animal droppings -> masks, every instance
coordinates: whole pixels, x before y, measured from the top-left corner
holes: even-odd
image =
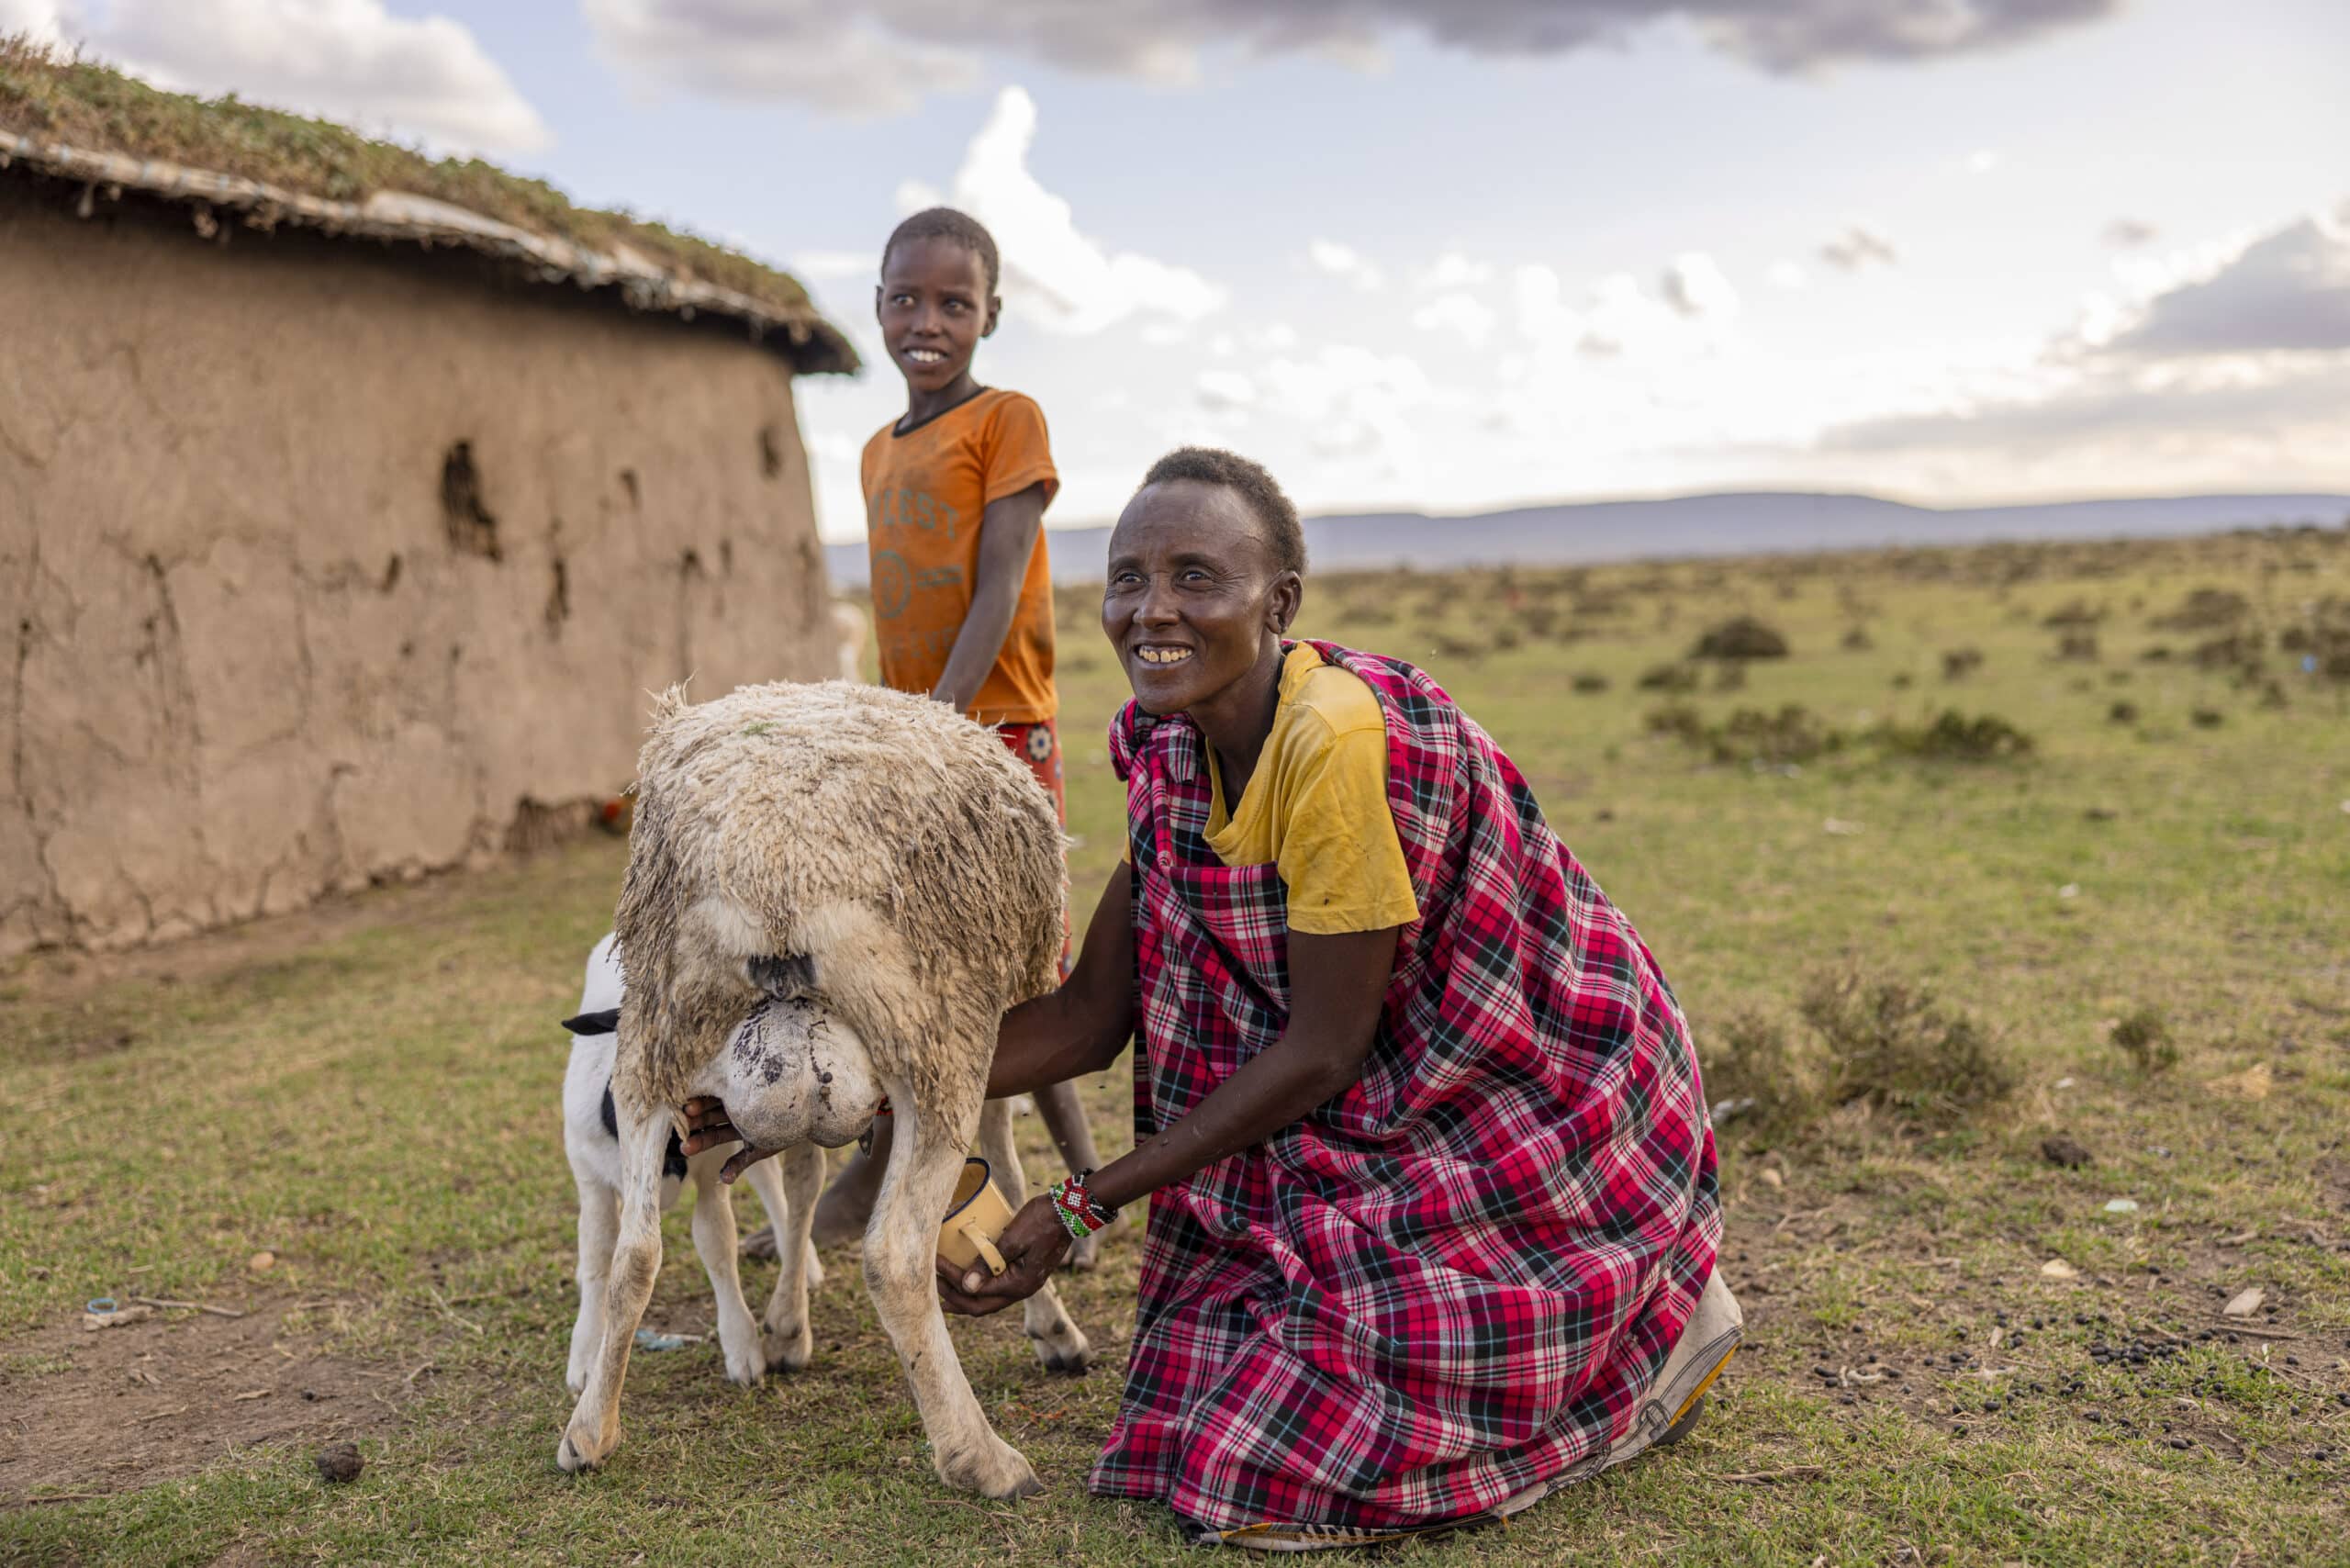
[[[364,1462],[354,1444],[346,1441],[330,1444],[320,1450],[314,1457],[314,1464],[322,1480],[329,1484],[347,1484],[356,1480],[364,1469]]]

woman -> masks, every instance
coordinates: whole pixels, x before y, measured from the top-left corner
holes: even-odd
[[[1294,509],[1263,468],[1226,453],[1185,448],[1155,465],[1112,534],[1102,621],[1135,692],[1111,735],[1129,808],[1128,860],[1109,880],[1067,985],[1005,1016],[988,1093],[1017,1094],[1103,1070],[1134,1039],[1137,1148],[1100,1170],[1076,1173],[1023,1208],[1002,1237],[1002,1275],[940,1273],[949,1311],[990,1314],[1034,1294],[1080,1236],[1150,1198],[1137,1324],[1120,1410],[1089,1484],[1098,1494],[1164,1501],[1197,1540],[1275,1548],[1350,1544],[1494,1518],[1678,1434],[1738,1338],[1738,1308],[1713,1271],[1720,1225],[1714,1148],[1684,1021],[1651,954],[1548,828],[1517,770],[1432,680],[1405,664],[1284,637],[1303,596],[1304,545]]]

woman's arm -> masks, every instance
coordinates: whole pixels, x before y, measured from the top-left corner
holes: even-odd
[[[1061,988],[1013,1007],[1002,1019],[986,1093],[991,1099],[1036,1091],[1111,1066],[1131,1037],[1135,958],[1132,922],[1131,868],[1122,861],[1113,871],[1089,923],[1076,965]]]
[[[1095,1173],[1089,1186],[1095,1200],[1115,1209],[1186,1177],[1288,1126],[1356,1082],[1371,1048],[1394,959],[1400,926],[1370,932],[1322,935],[1290,932],[1287,949],[1292,990],[1290,1025],[1277,1042],[1237,1070],[1187,1114],[1128,1154]],[[974,1271],[958,1280],[943,1261],[939,1271],[942,1299],[948,1311],[981,1316],[1034,1294],[1058,1266],[1071,1239],[1045,1195],[1024,1205],[997,1243],[1008,1269],[990,1280]]]
[[[1358,1081],[1372,1043],[1382,1001],[1393,969],[1399,927],[1326,935],[1290,932],[1287,951],[1292,990],[1290,1025],[1275,1044],[1243,1065],[1183,1117],[1094,1175],[1089,1186],[1096,1201],[1113,1209],[1139,1200],[1290,1126]]]
[[[990,503],[984,510],[970,604],[932,697],[958,711],[966,712],[997,662],[1017,610],[1021,589],[1047,502],[1046,486],[1042,481]]]

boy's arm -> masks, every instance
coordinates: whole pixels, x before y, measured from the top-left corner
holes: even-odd
[[[970,605],[932,698],[965,713],[994,666],[1016,613],[1021,588],[1047,501],[1047,486],[1042,480],[1018,492],[997,498],[984,509]]]

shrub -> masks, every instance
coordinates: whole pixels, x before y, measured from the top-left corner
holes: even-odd
[[[2239,592],[2205,587],[2193,589],[2176,610],[2153,619],[2153,625],[2168,630],[2189,631],[2216,630],[2232,626],[2250,616],[2250,602]]]
[[[2098,658],[2098,642],[2094,633],[2076,632],[2066,633],[2060,638],[2056,655],[2059,660],[2094,662]]]
[[[1653,666],[1639,676],[1636,683],[1640,689],[1656,690],[1677,694],[1694,691],[1698,684],[1698,671],[1685,664],[1668,663]]]
[[[2103,618],[2103,610],[2092,610],[2084,599],[2076,598],[2042,620],[2042,626],[2051,630],[2096,626]]]
[[[1841,646],[1845,650],[1857,652],[1872,650],[1874,646],[1873,639],[1864,626],[1855,625],[1845,631],[1841,640]]]
[[[1817,973],[1807,981],[1797,1006],[1800,1016],[1818,1034],[1824,1050],[1825,1096],[1838,1106],[1863,1100],[1914,1119],[1943,1122],[2011,1094],[2019,1079],[2012,1058],[1983,1025],[1970,1016],[1944,1006],[1928,983],[1895,977],[1868,979],[1856,967]]]
[[[1783,633],[1751,616],[1738,616],[1716,624],[1705,632],[1689,656],[1697,659],[1740,660],[1786,657],[1790,648]]]
[[[2134,703],[2125,700],[2116,700],[2109,710],[2109,720],[2117,723],[2133,723],[2139,716],[2139,711]]]
[[[1721,664],[1718,668],[1712,689],[1718,692],[1742,690],[1747,686],[1747,672],[1744,663],[1733,663]]]
[[[1701,715],[1695,707],[1686,703],[1673,702],[1652,709],[1645,715],[1644,722],[1651,734],[1674,734],[1694,746],[1705,744],[1707,731]]]
[[[2179,1053],[2163,1013],[2154,1007],[2141,1007],[2116,1023],[2110,1036],[2113,1045],[2122,1052],[2142,1075],[2152,1076],[2166,1070],[2177,1063]]]
[[[1955,680],[1964,678],[1983,665],[1985,656],[1979,649],[1969,646],[1944,651],[1941,657],[1944,680]]]
[[[2196,727],[2209,729],[2220,727],[2224,723],[2224,714],[2217,709],[2199,707],[2190,711],[2190,721]]]
[[[1577,693],[1589,694],[1604,693],[1610,689],[1609,678],[1594,670],[1575,673],[1571,681],[1572,689]]]
[[[2029,756],[2034,749],[2033,739],[1999,716],[1986,713],[1969,720],[1954,710],[1945,710],[1928,725],[1908,727],[1889,720],[1876,728],[1875,738],[1893,752],[1928,759],[1975,762],[2009,760]]]
[[[1766,1133],[1794,1132],[1818,1119],[1823,1109],[1815,1050],[1807,1050],[1792,1037],[1784,1021],[1757,1008],[1735,1011],[1707,1036],[1699,1052],[1701,1078],[1708,1099],[1727,1121],[1733,1110],[1738,1122]]]

